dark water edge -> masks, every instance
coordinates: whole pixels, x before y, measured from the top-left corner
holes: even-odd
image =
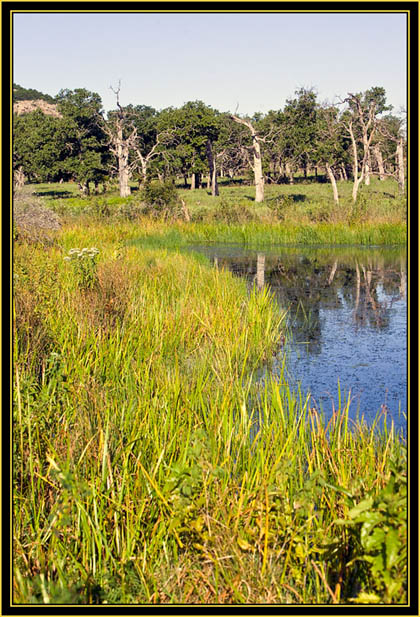
[[[291,334],[291,342],[285,347],[287,378],[291,387],[311,396],[310,406],[323,410],[328,417],[338,406],[340,393],[342,406],[350,394],[350,417],[363,416],[368,424],[372,424],[379,413],[394,421],[396,429],[406,434],[407,394],[407,258],[406,249],[401,247],[277,247],[250,249],[237,245],[192,246],[187,249],[203,254],[212,261],[215,267],[227,269],[260,288],[269,286],[281,310],[288,309],[287,324]],[[281,359],[273,362],[270,371],[275,376],[281,369]],[[266,379],[267,370],[263,369],[261,379]]]

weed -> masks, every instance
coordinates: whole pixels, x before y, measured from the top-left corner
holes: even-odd
[[[92,288],[97,282],[97,263],[99,252],[97,248],[93,247],[91,248],[85,248],[81,249],[75,248],[70,249],[64,260],[70,263],[73,269],[79,287],[84,290]]]
[[[370,490],[363,499],[350,501],[351,508],[346,518],[335,521],[336,525],[343,525],[349,530],[349,540],[353,546],[351,562],[360,564],[361,571],[362,589],[354,600],[357,603],[379,603],[383,601],[388,604],[396,603],[407,594],[407,491],[406,456],[401,459],[390,462],[390,477],[386,485],[378,493],[374,490]]]

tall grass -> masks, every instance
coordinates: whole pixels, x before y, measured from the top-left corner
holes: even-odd
[[[405,444],[380,417],[375,428],[350,420],[345,400],[329,420],[314,409],[303,393],[292,392],[283,374],[258,386],[252,375],[279,347],[284,321],[268,292],[248,292],[243,282],[193,257],[151,248],[139,250],[124,243],[140,231],[131,224],[68,226],[60,231],[57,245],[15,244],[13,463],[14,603],[44,604],[279,603],[406,602],[405,534],[403,505]],[[94,280],[85,286],[80,270],[64,259],[70,248],[99,248]],[[363,532],[362,513],[371,515],[370,530]],[[383,555],[383,574],[374,575],[376,561]],[[373,529],[377,531],[370,544],[364,542]]]
[[[136,241],[139,245],[169,247],[184,246],[195,243],[238,243],[248,246],[262,246],[283,244],[316,245],[325,244],[370,246],[375,245],[405,245],[407,232],[405,224],[362,224],[350,226],[343,224],[322,223],[302,225],[279,223],[256,223],[250,222],[246,224],[230,223],[183,223],[161,226],[152,232],[140,229]]]

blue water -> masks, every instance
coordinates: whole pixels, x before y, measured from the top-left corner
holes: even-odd
[[[386,328],[380,328],[373,324],[367,324],[362,327],[354,320],[353,309],[343,304],[339,311],[326,308],[320,310],[320,320],[322,324],[322,343],[316,353],[310,351],[307,344],[292,343],[287,364],[288,371],[292,384],[301,383],[302,390],[311,394],[314,404],[323,407],[324,411],[336,409],[338,404],[338,379],[343,397],[347,398],[350,392],[352,410],[364,415],[367,422],[371,423],[379,410],[388,412],[397,426],[405,429],[406,422],[401,413],[407,411],[407,359],[406,346],[407,336],[406,303],[404,299],[396,300],[379,289],[382,305],[388,305],[388,323]]]
[[[338,407],[338,380],[343,402],[351,394],[350,417],[362,416],[369,425],[380,412],[394,421],[396,428],[406,433],[407,423],[407,312],[406,287],[406,253],[404,249],[382,248],[337,247],[257,249],[249,250],[233,245],[191,247],[208,256],[218,268],[225,268],[246,279],[250,285],[267,286],[273,291],[280,310],[288,309],[288,325],[291,341],[285,346],[270,370],[275,374],[280,370],[283,353],[287,358],[286,367],[289,383],[296,389],[300,386],[302,393],[311,395],[311,406],[323,409],[327,416]]]

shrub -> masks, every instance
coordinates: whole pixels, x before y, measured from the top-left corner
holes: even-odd
[[[234,223],[244,223],[252,221],[257,218],[254,211],[249,206],[247,201],[243,200],[235,204],[227,203],[223,198],[212,213],[212,219],[217,222]]]
[[[320,222],[327,222],[330,220],[333,206],[330,204],[323,202],[317,203],[310,206],[307,211],[307,214],[311,222],[319,223]]]
[[[271,211],[277,219],[281,221],[284,220],[286,210],[295,204],[291,195],[281,195],[277,197],[266,202]]]
[[[27,241],[45,241],[51,239],[50,232],[57,231],[61,226],[61,222],[59,216],[54,212],[42,205],[40,201],[34,197],[21,196],[16,195],[13,204],[13,220],[15,231],[15,240],[21,237],[25,237]]]
[[[175,185],[172,181],[167,181],[163,182],[157,181],[151,181],[145,185],[141,192],[141,197],[148,207],[147,212],[156,218],[161,217],[165,219],[178,218],[182,216],[182,212],[180,203]]]

